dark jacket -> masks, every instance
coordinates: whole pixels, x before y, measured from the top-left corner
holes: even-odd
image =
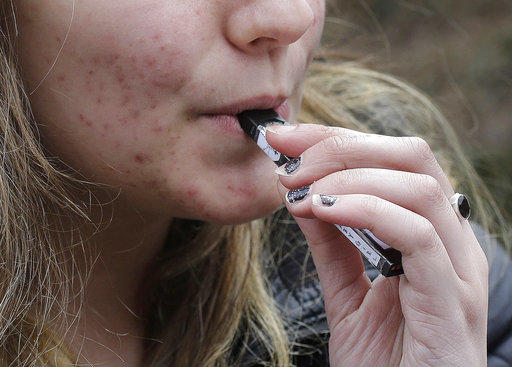
[[[296,349],[298,353],[293,360],[297,367],[324,367],[329,366],[328,348],[329,332],[325,313],[320,284],[314,270],[314,265],[304,238],[295,222],[295,231],[299,240],[303,241],[302,245],[297,245],[297,240],[291,241],[281,252],[287,255],[281,260],[277,273],[272,275],[272,289],[275,297],[283,312],[293,322],[288,326],[290,338],[296,340]],[[493,239],[486,235],[482,227],[478,224],[471,221],[471,225],[480,243],[487,255],[490,267],[489,284],[488,357],[488,367],[494,367],[512,366],[512,263],[502,247]],[[251,352],[245,358],[242,366],[255,366],[257,358],[265,358],[265,352],[255,344],[251,346]],[[372,280],[380,273],[365,261],[366,272]],[[304,274],[304,266],[311,275],[302,280],[300,275]],[[493,254],[489,252],[489,248],[494,248]],[[489,247],[490,241],[495,246]]]

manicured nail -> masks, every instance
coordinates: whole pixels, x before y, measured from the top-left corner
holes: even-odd
[[[297,128],[297,124],[284,125],[280,124],[271,124],[273,125],[268,125],[266,126],[266,130],[271,132],[277,134],[285,133],[293,130]]]
[[[302,200],[309,194],[310,190],[310,185],[306,185],[296,189],[291,190],[286,193],[286,200],[290,203],[296,202]]]
[[[301,163],[301,156],[300,156],[296,158],[295,158],[284,164],[278,167],[275,171],[278,174],[284,176],[289,176],[298,169]]]
[[[320,206],[332,206],[337,201],[337,197],[332,195],[316,194],[315,193],[312,197],[312,201],[313,205]]]

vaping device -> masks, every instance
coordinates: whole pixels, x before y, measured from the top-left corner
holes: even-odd
[[[404,274],[401,261],[401,253],[377,238],[372,232],[367,229],[360,229],[334,224],[356,247],[371,265],[378,269],[381,274],[387,277]],[[291,158],[277,151],[270,146],[266,139],[266,125],[276,124],[291,125],[273,109],[266,110],[246,110],[237,115],[239,121],[242,128],[257,145],[279,166],[291,160]]]

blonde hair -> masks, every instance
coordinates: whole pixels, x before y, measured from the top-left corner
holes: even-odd
[[[1,214],[0,267],[0,365],[61,367],[75,365],[77,357],[64,345],[64,335],[70,326],[59,317],[74,309],[78,318],[83,294],[72,294],[77,281],[82,289],[87,279],[78,273],[70,250],[84,245],[80,237],[77,245],[60,241],[60,233],[74,231],[80,236],[80,225],[91,225],[88,212],[92,204],[76,201],[77,194],[102,186],[82,179],[70,168],[48,157],[39,141],[37,129],[14,53],[15,31],[9,18],[13,11],[11,2],[3,1],[1,11],[4,22],[0,39],[0,127],[1,131],[0,208]],[[159,267],[147,277],[152,317],[148,322],[148,337],[161,341],[148,346],[146,358],[150,366],[237,366],[247,351],[250,336],[260,342],[269,358],[262,365],[282,367],[291,365],[295,341],[287,335],[292,323],[280,309],[271,292],[268,266],[279,266],[279,259],[274,263],[266,260],[265,255],[271,252],[269,233],[283,224],[276,222],[285,209],[279,208],[273,215],[242,224],[219,226],[192,220],[174,220],[169,231],[168,245],[158,258]],[[506,224],[485,184],[468,161],[450,125],[429,99],[408,84],[394,77],[370,70],[354,62],[345,62],[336,54],[320,49],[308,72],[298,121],[302,122],[338,125],[357,130],[392,135],[422,136],[428,141],[445,172],[450,175],[454,189],[470,195],[474,219],[490,233],[504,231]],[[49,214],[64,218],[59,228],[50,228]],[[508,236],[503,236],[505,246],[509,248]]]

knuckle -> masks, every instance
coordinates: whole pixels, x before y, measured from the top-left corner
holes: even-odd
[[[446,196],[441,186],[437,180],[433,177],[429,175],[423,174],[411,174],[409,183],[412,191],[419,196],[420,200],[428,205],[435,207],[443,207],[446,200]]]
[[[345,147],[345,139],[338,135],[335,135],[330,138],[329,139],[332,146],[332,149],[337,152],[338,152],[342,151]]]
[[[487,297],[477,286],[465,284],[467,285],[463,287],[459,300],[461,309],[464,316],[465,322],[468,327],[468,329],[474,332],[481,329],[487,323],[487,312],[483,312],[487,309]]]
[[[384,201],[375,196],[371,195],[364,195],[361,199],[361,206],[364,211],[370,216],[379,216],[384,210]]]
[[[421,162],[429,162],[434,158],[434,154],[430,146],[424,138],[414,136],[412,137],[406,137],[406,142]]]
[[[329,155],[336,156],[334,157],[339,157],[341,153],[347,150],[347,141],[342,137],[338,135],[334,135],[321,141],[321,148],[323,153]]]
[[[332,126],[319,124],[319,126],[321,134],[326,138],[328,138],[334,135],[335,133],[335,131]]]
[[[365,180],[367,174],[362,171],[364,170],[354,169],[343,169],[332,174],[332,178],[331,185],[334,187],[348,187],[355,183],[361,182]]]
[[[438,235],[434,226],[428,219],[424,219],[422,223],[415,229],[421,244],[426,250],[431,251],[439,251]]]

